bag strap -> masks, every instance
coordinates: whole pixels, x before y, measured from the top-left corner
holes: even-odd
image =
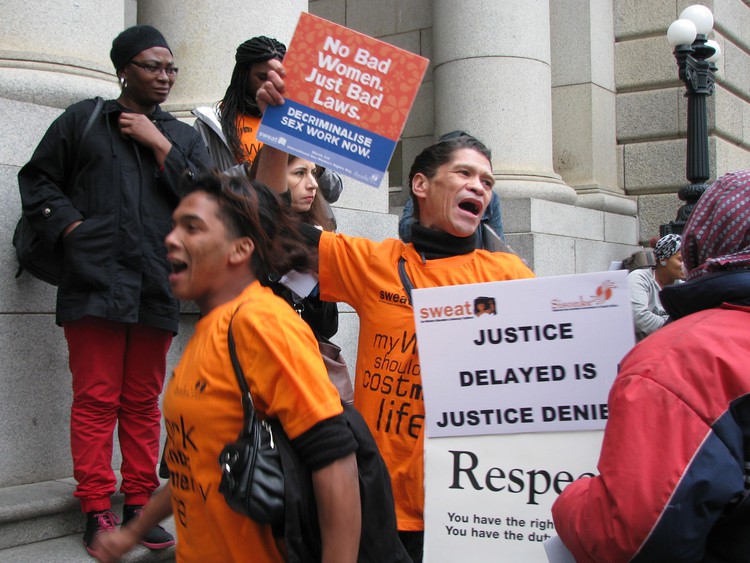
[[[399,258],[398,267],[399,274],[410,305],[412,305],[411,291],[415,288],[409,277],[406,271],[405,266],[405,259],[402,257]]]
[[[97,117],[101,112],[104,103],[104,99],[98,95],[95,99],[95,106],[85,125],[78,143],[78,147],[73,172],[74,176],[78,169],[78,167],[82,150],[82,143],[90,131]]]
[[[96,103],[94,109],[89,117],[82,133],[81,140],[85,138],[90,131],[96,118],[101,111],[104,103],[104,99],[98,95],[95,99]]]
[[[233,314],[228,327],[228,344],[231,362],[241,391],[244,424],[243,427],[243,433],[251,434],[251,430],[254,424],[256,416],[251,394],[248,386],[241,366],[237,356],[235,341],[233,336],[232,327],[233,320],[239,308]]]

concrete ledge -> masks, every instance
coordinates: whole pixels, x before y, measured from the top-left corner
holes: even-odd
[[[92,561],[82,545],[82,535],[85,528],[85,518],[80,511],[79,503],[73,496],[75,485],[74,479],[62,479],[0,489],[0,560],[5,563],[52,562]],[[139,546],[123,561],[174,561],[174,548],[154,552]],[[123,499],[122,495],[114,495],[113,500],[113,511],[120,516]],[[174,534],[174,524],[171,518],[164,522],[164,527]]]
[[[118,96],[119,90],[113,76],[99,75],[80,75],[76,73],[77,69],[70,67],[63,67],[65,72],[57,71],[46,68],[0,68],[0,97],[51,107],[62,109],[82,99],[91,98],[100,95],[105,98],[114,98]]]
[[[82,538],[80,534],[76,534],[48,540],[37,543],[0,551],[0,560],[4,563],[91,563],[95,560],[87,554],[82,544]],[[142,546],[138,546],[120,561],[128,563],[171,562],[175,561],[175,547],[157,551],[152,551]],[[165,529],[174,532],[173,527],[165,525]]]
[[[569,237],[599,240],[604,240],[604,212],[540,199],[504,199],[502,210],[503,227],[506,232],[528,232]]]
[[[398,216],[387,214],[376,214],[368,212],[356,211],[349,209],[335,208],[334,212],[336,216],[338,227],[338,232],[354,236],[361,236],[376,241],[381,241],[386,238],[397,238],[398,234]]]
[[[41,515],[54,513],[73,509],[78,510],[78,502],[73,496],[75,483],[68,480],[55,480],[25,485],[21,485],[12,487],[0,488],[0,526],[4,526],[11,522],[37,517]],[[0,547],[5,547],[6,537],[4,533],[0,539]]]
[[[634,198],[617,193],[610,192],[600,188],[587,188],[575,187],[578,194],[578,198],[577,203],[579,207],[587,208],[602,211],[613,214],[623,216],[635,217],[637,210],[637,203]]]

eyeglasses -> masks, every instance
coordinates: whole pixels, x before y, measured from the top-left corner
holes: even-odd
[[[160,67],[162,66],[146,63],[142,63],[132,60],[128,62],[144,70],[148,73],[152,75],[160,75],[163,70],[168,76],[175,76],[179,73],[179,68],[174,66]]]

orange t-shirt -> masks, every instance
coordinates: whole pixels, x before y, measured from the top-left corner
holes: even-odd
[[[254,160],[263,143],[257,140],[257,133],[261,118],[248,115],[239,114],[237,118],[237,123],[240,143],[243,153],[243,160],[251,164]]]
[[[366,239],[324,232],[319,245],[319,266],[321,298],[330,301],[342,301],[351,305],[359,315],[359,335],[355,382],[355,404],[371,430],[389,470],[392,481],[399,531],[423,531],[424,482],[423,477],[423,431],[424,409],[420,369],[413,313],[398,273],[398,260],[403,256],[406,262],[406,270],[415,288],[424,288],[535,277],[516,255],[478,250],[468,254],[424,262],[412,245],[393,239],[377,243]]]
[[[298,437],[319,422],[340,414],[343,410],[336,390],[330,382],[312,332],[290,306],[256,281],[232,301],[214,309],[198,322],[166,389],[163,406],[167,438],[165,457],[169,466],[174,518],[178,537],[177,560],[181,562],[231,561],[260,563],[281,561],[269,526],[263,526],[229,508],[218,489],[221,478],[218,456],[225,444],[236,440],[241,430],[243,419],[240,391],[228,352],[227,329],[232,314],[238,309],[232,327],[239,358],[259,415],[278,418],[291,439]]]

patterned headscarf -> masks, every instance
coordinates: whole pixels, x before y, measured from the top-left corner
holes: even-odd
[[[654,248],[654,255],[657,261],[664,261],[670,258],[680,250],[682,239],[680,235],[674,234],[667,234],[657,242]]]
[[[750,169],[726,174],[715,181],[698,201],[692,212],[684,229],[682,254],[688,280],[694,279],[710,272],[730,270],[750,269]]]

